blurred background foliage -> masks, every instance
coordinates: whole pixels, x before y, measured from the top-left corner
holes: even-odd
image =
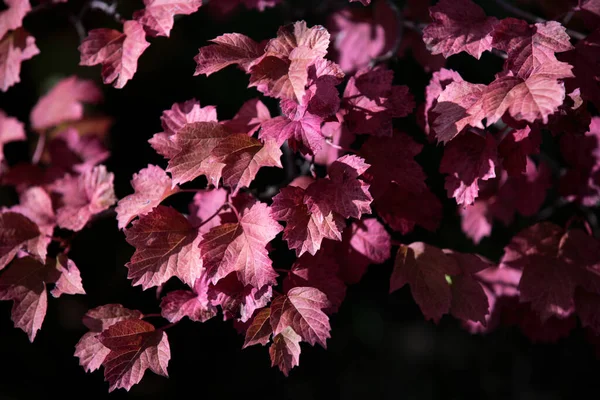
[[[332,331],[327,350],[302,344],[301,364],[287,378],[271,367],[267,349],[255,346],[242,351],[243,337],[237,334],[230,321],[224,322],[218,317],[202,324],[185,320],[168,332],[172,353],[168,379],[149,373],[128,393],[121,390],[109,395],[101,371],[86,375],[73,355],[75,343],[85,331],[80,319],[89,308],[113,302],[147,313],[159,312],[156,292],[131,286],[124,266],[133,252],[113,218],[106,218],[81,231],[73,243],[71,255],[81,271],[87,296],[68,296],[50,301],[47,317],[33,345],[21,331],[13,328],[10,318],[10,302],[0,302],[0,399],[81,398],[196,398],[377,399],[572,399],[600,393],[600,363],[580,328],[555,344],[533,344],[516,329],[504,328],[485,336],[472,336],[450,317],[444,317],[438,326],[424,320],[407,287],[389,296],[388,287],[392,264],[372,266],[360,283],[351,287],[339,313],[332,317]],[[146,140],[160,130],[160,113],[176,102],[197,98],[204,105],[216,105],[220,119],[231,118],[245,101],[259,95],[254,89],[247,89],[248,77],[233,67],[211,76],[193,76],[196,52],[212,38],[227,32],[241,32],[258,41],[274,37],[279,25],[303,18],[310,24],[327,24],[328,6],[348,5],[346,1],[296,0],[262,13],[243,9],[222,19],[202,8],[196,15],[177,18],[170,38],[155,38],[141,57],[135,77],[121,91],[102,84],[106,102],[94,109],[115,119],[107,142],[112,154],[106,166],[115,173],[115,189],[119,198],[131,193],[130,176],[150,163],[165,166],[164,160],[152,150]],[[26,17],[25,28],[34,35],[41,53],[23,64],[21,82],[0,96],[0,108],[26,122],[33,104],[58,80],[73,74],[100,82],[100,67],[79,67],[78,36],[69,16],[80,11],[85,0],[73,0]],[[497,262],[512,234],[535,222],[535,218],[518,218],[510,228],[495,224],[493,234],[476,246],[461,233],[455,202],[446,198],[438,168],[443,148],[429,144],[417,158],[429,176],[428,183],[444,203],[444,222],[435,234],[418,229],[412,235],[394,238],[405,243],[419,240],[460,251],[477,252]],[[501,68],[502,60],[486,52],[480,61],[465,55],[452,56],[446,67],[458,70],[466,81],[488,84]],[[430,76],[409,54],[388,64],[395,72],[395,83],[408,84],[419,105]],[[521,6],[548,18],[559,14],[568,1],[522,1]],[[119,27],[113,19],[98,11],[89,11],[83,20],[84,28]],[[546,206],[552,211],[549,218],[561,224],[580,210],[570,206],[553,209],[554,193],[549,192]],[[414,116],[397,121],[397,128],[426,143]],[[14,162],[31,150],[23,143],[6,146],[7,160]],[[124,19],[143,6],[141,0],[121,0],[118,9]],[[479,2],[491,16],[504,17],[508,14],[492,1]],[[279,171],[268,170],[259,176],[258,185],[283,179]],[[192,194],[170,199],[170,203],[184,212]],[[17,199],[10,189],[1,188],[0,199],[5,206]],[[544,152],[554,157],[556,150],[546,139]],[[275,116],[278,105],[269,99],[265,101]],[[177,286],[170,282],[164,290]]]

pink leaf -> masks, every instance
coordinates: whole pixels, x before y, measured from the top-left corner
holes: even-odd
[[[272,297],[272,287],[268,285],[263,286],[259,288],[249,285],[244,285],[238,278],[236,273],[234,272],[221,279],[215,284],[210,286],[208,293],[212,305],[221,307],[223,311],[223,320],[234,318],[240,322],[245,323],[251,318],[255,310],[265,307],[270,301]]]
[[[302,339],[312,345],[317,343],[326,349],[326,341],[330,336],[330,329],[329,318],[322,310],[330,306],[327,296],[316,288],[306,287],[295,287],[285,294],[274,299],[271,305],[271,315],[270,320],[274,335],[278,335],[289,327],[298,333]]]
[[[190,286],[199,278],[202,271],[202,262],[198,246],[202,238],[197,229],[190,224],[185,217],[173,208],[158,205],[153,211],[134,222],[130,228],[125,231],[127,242],[137,249],[126,266],[129,270],[128,278],[133,280],[133,285],[141,285],[144,290],[154,286],[159,286],[175,275]]]
[[[114,175],[106,170],[105,165],[100,165],[77,176],[67,175],[63,178],[53,183],[51,190],[61,196],[61,204],[57,211],[57,222],[60,227],[74,231],[78,231],[83,228],[93,215],[97,214],[107,209],[116,202],[113,185]]]
[[[228,133],[223,126],[215,122],[194,122],[184,126],[172,139],[180,150],[170,159],[167,171],[171,173],[173,178],[173,185],[184,183],[192,180],[201,175],[205,174],[213,184],[217,185],[221,175],[221,171],[224,165],[211,157],[211,152]]]
[[[4,2],[8,8],[4,9],[0,13],[0,38],[5,36],[7,32],[21,27],[24,18],[31,9],[30,0],[4,0]]]
[[[35,38],[31,36],[23,29],[19,29],[4,36],[0,42],[0,90],[5,92],[12,86],[20,81],[21,62],[27,60],[40,53],[35,44]]]
[[[431,112],[433,114],[432,123],[433,130],[438,141],[445,143],[451,140],[464,130],[465,127],[469,126],[483,129],[482,121],[485,116],[483,109],[483,97],[486,93],[486,89],[485,85],[477,84],[473,84],[461,80],[451,83],[445,88],[437,99],[437,104]]]
[[[13,306],[11,312],[12,318],[16,327],[21,329],[28,334],[29,340],[33,342],[42,324],[46,314],[47,305],[46,278],[48,273],[47,266],[30,257],[18,258],[11,264],[9,268],[0,275],[0,300],[13,300]]]
[[[279,116],[263,122],[261,130],[258,137],[263,140],[274,139],[279,147],[287,140],[298,142],[303,146],[307,153],[313,154],[321,149],[324,139],[320,128],[324,118],[312,114],[307,110],[307,106],[299,105],[292,101],[288,100],[282,100],[281,106],[284,116]]]
[[[474,133],[466,133],[453,141],[446,146],[440,166],[440,173],[450,174],[446,177],[445,186],[449,197],[456,199],[457,204],[472,204],[474,200],[478,197],[479,187],[478,180],[487,180],[495,177],[495,165],[497,164],[496,143],[491,134],[486,134],[482,137]]]
[[[4,156],[3,147],[5,143],[17,141],[22,141],[26,140],[26,136],[24,126],[25,125],[16,119],[17,118],[7,116],[4,112],[0,110],[0,162],[4,161]]]
[[[299,364],[300,347],[299,344],[302,338],[289,326],[273,337],[273,344],[269,347],[269,352],[273,368],[276,364],[284,374],[287,377],[290,370]]]
[[[149,368],[156,374],[168,376],[167,368],[170,357],[170,348],[166,333],[161,330],[155,330],[154,326],[144,321],[131,319],[118,322],[107,329],[98,336],[100,342],[111,351],[103,361],[105,380],[110,383],[109,393],[118,388],[123,388],[128,391],[134,385],[140,382],[145,372]]]
[[[438,98],[448,85],[454,82],[462,82],[463,80],[461,76],[455,71],[443,68],[440,71],[434,72],[430,81],[425,90],[424,126],[425,133],[431,138],[432,130],[430,122],[430,113],[437,103]]]
[[[147,33],[153,36],[164,36],[169,37],[172,28],[174,23],[174,19],[175,15],[189,15],[197,11],[202,4],[202,0],[144,0],[145,8],[143,11],[135,11],[134,18],[143,25]]]
[[[141,319],[143,315],[142,313],[136,310],[131,310],[126,308],[119,304],[108,304],[106,305],[100,306],[90,310],[84,315],[83,320],[84,325],[92,332],[101,332],[118,322],[129,319]]]
[[[233,134],[221,140],[217,146],[212,150],[212,154],[219,162],[224,164],[222,172],[224,185],[230,187],[235,195],[240,188],[251,186],[250,185],[261,167],[275,167],[282,168],[280,159],[282,154],[276,142],[272,140],[265,141],[264,145],[258,140],[251,137],[244,133]]]
[[[442,316],[450,311],[452,296],[451,289],[445,276],[455,274],[458,269],[455,261],[451,259],[438,248],[416,241],[408,246],[400,246],[396,259],[390,282],[390,293],[402,288],[405,284],[409,284],[413,297],[426,318],[438,322]]]
[[[492,33],[498,21],[493,17],[487,17],[482,9],[470,0],[453,1],[449,0],[442,0],[430,9],[430,15],[433,21],[423,31],[423,39],[433,54],[442,54],[446,57],[465,51],[474,57],[479,59],[484,51],[489,51],[492,47]]]
[[[346,293],[346,286],[342,280],[337,276],[339,267],[335,259],[328,255],[320,252],[315,256],[305,254],[296,261],[292,267],[283,283],[284,292],[289,292],[289,290],[295,287],[312,287],[318,289],[326,295],[330,305],[323,311],[329,315],[337,312],[345,297]]]
[[[227,129],[233,133],[247,133],[248,136],[251,136],[261,127],[263,123],[271,119],[270,113],[267,107],[258,99],[252,99],[245,102],[232,120],[225,121],[223,122]]]
[[[573,49],[570,38],[565,29],[559,22],[551,21],[529,25],[524,21],[512,18],[505,18],[495,28],[493,36],[493,47],[507,52],[508,57],[503,68],[507,71],[511,71],[514,75],[524,79],[540,74],[557,79],[573,77],[571,66],[556,59],[555,53],[567,51]]]
[[[38,101],[30,113],[30,119],[32,126],[35,130],[42,131],[67,121],[80,120],[83,116],[84,109],[83,107],[84,103],[96,103],[102,100],[103,96],[101,92],[92,81],[79,79],[75,76],[71,76],[60,81],[47,93],[42,97]]]
[[[272,333],[272,329],[270,323],[270,308],[262,308],[253,318],[246,332],[243,348],[257,344],[266,345],[269,341]]]
[[[394,48],[399,22],[395,13],[390,7],[388,2],[384,0],[376,2],[373,10],[356,8],[345,8],[333,14],[330,19],[333,48],[335,52],[335,58],[343,71],[349,73],[368,66],[371,61],[385,54]]]
[[[269,242],[283,229],[269,214],[269,207],[263,203],[257,203],[240,213],[240,220],[236,223],[226,223],[212,229],[205,234],[200,246],[203,263],[212,282],[216,283],[230,273],[235,272],[240,282],[245,285],[250,285],[256,288],[260,288],[266,285],[275,283],[277,275],[273,268],[266,247]]]
[[[125,21],[123,33],[115,30],[107,29],[97,29],[91,30],[79,47],[81,55],[80,65],[90,66],[102,64],[102,77],[105,84],[112,84],[116,88],[123,88],[127,82],[131,79],[137,70],[137,64],[138,60],[141,55],[149,45],[145,38],[145,34],[142,25],[136,21]]]
[[[47,241],[43,241],[43,238],[37,225],[27,217],[21,214],[13,212],[0,213],[0,270],[4,268],[16,255],[19,250],[25,249],[44,260],[46,255],[46,248],[40,249],[39,243],[43,242],[47,245]]]
[[[170,292],[162,299],[160,304],[161,310],[161,315],[168,320],[173,323],[178,321],[185,317],[187,317],[193,321],[204,322],[216,315],[217,309],[210,302],[208,298],[208,283],[204,277],[197,279],[193,291],[185,290],[179,290]]]
[[[508,111],[511,116],[517,120],[522,120],[532,123],[539,119],[546,125],[548,121],[548,117],[557,111],[565,99],[565,89],[563,83],[543,75],[533,75],[525,80],[511,75],[507,75],[498,78],[489,85],[483,96],[483,112],[489,126],[497,121]]]
[[[217,114],[216,107],[212,106],[201,107],[199,101],[192,99],[181,103],[176,103],[172,105],[171,109],[163,111],[161,118],[161,123],[165,134],[169,136],[175,135],[182,128],[186,125],[195,122],[217,122]]]
[[[600,294],[600,279],[594,270],[600,261],[599,243],[596,239],[577,229],[566,232],[561,228],[549,222],[543,222],[528,228],[517,234],[506,248],[502,263],[514,268],[523,268],[523,275],[519,285],[521,302],[530,302],[533,309],[545,320],[552,316],[566,316],[573,310],[575,289],[579,287],[596,294]]]
[[[52,296],[56,298],[60,297],[63,294],[86,294],[82,284],[82,282],[79,270],[73,261],[63,255],[59,255],[56,260],[56,269],[60,272],[60,276],[56,282],[54,288],[51,292]]]
[[[220,215],[213,216],[224,204],[227,200],[227,190],[220,188],[219,189],[205,190],[198,191],[194,196],[193,201],[189,206],[190,214],[190,222],[195,226],[203,225],[200,228],[201,233],[206,233],[212,228],[220,225],[221,219]],[[209,217],[214,217],[210,221],[208,220]]]
[[[308,68],[326,55],[330,36],[328,32],[321,26],[308,27],[304,21],[299,21],[292,25],[285,26],[279,29],[277,38],[270,40],[265,49],[265,57],[251,67],[250,87],[256,87],[261,92],[270,97],[293,100],[298,103],[302,103],[305,93],[305,87],[308,82]]]
[[[91,372],[99,368],[111,350],[104,346],[98,339],[98,333],[103,331],[118,322],[130,319],[141,319],[143,315],[138,311],[125,308],[119,304],[108,304],[88,311],[83,318],[83,322],[90,331],[84,334],[75,347],[75,356],[79,358],[79,364],[83,367],[86,372]]]
[[[148,165],[148,167],[143,169],[138,173],[133,176],[131,183],[134,193],[121,199],[115,209],[120,230],[124,228],[136,217],[146,215],[156,207],[166,198],[179,191],[178,187],[172,188],[172,182],[169,176],[159,167],[152,165]]]
[[[264,53],[264,49],[261,45],[245,35],[236,33],[228,33],[211,40],[214,44],[200,48],[199,53],[194,59],[197,65],[194,75],[204,74],[208,76],[230,65],[237,64],[248,73],[252,67]]]
[[[99,137],[92,135],[87,135],[83,136],[74,128],[69,128],[57,134],[48,144],[48,152],[50,156],[52,167],[67,172],[75,172],[82,173],[90,169],[106,160],[110,154],[103,144]]]
[[[279,193],[273,198],[272,214],[275,219],[286,222],[286,226],[284,230],[283,239],[287,241],[289,249],[295,249],[297,256],[301,256],[305,251],[313,255],[320,249],[322,240],[326,238],[334,240],[341,240],[341,233],[345,225],[343,217],[333,212],[328,204],[323,202],[317,202],[301,188],[289,186],[281,189]]]
[[[320,198],[328,202],[332,210],[336,212],[345,218],[353,218],[360,219],[363,214],[371,214],[371,209],[370,204],[373,199],[369,191],[369,184],[358,178],[370,167],[361,157],[354,155],[347,155],[341,157],[330,165],[328,169],[328,179],[323,179],[317,181],[306,190],[316,198]]]

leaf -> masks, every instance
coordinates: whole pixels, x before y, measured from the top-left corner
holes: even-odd
[[[61,170],[67,173],[82,173],[93,168],[107,159],[110,154],[103,144],[101,139],[97,136],[93,135],[84,135],[73,128],[67,128],[67,129],[55,135],[53,139],[48,144],[48,152],[52,166],[58,170]]]
[[[252,316],[255,310],[265,307],[270,301],[272,297],[272,287],[268,285],[263,286],[259,288],[249,285],[244,285],[238,278],[236,273],[234,272],[209,287],[209,296],[212,305],[221,307],[223,311],[223,320],[234,318],[243,323],[249,320]]]
[[[374,203],[378,213],[391,228],[405,234],[413,230],[416,224],[432,231],[437,229],[441,215],[441,205],[436,197],[430,191],[425,182],[426,177],[421,167],[414,159],[421,151],[423,146],[417,143],[410,137],[403,133],[396,132],[391,138],[370,137],[361,148],[361,152],[371,167],[366,173],[371,184],[369,189],[374,198]]]
[[[140,319],[144,316],[142,313],[136,310],[131,310],[124,307],[120,304],[107,304],[87,311],[83,318],[84,325],[92,332],[101,332],[118,322],[128,319]]]
[[[118,225],[120,229],[125,228],[135,217],[146,215],[159,205],[165,199],[171,195],[179,191],[178,187],[172,188],[172,182],[170,177],[159,166],[149,165],[138,173],[133,176],[131,183],[134,193],[120,200],[115,210],[117,214]]]
[[[596,30],[585,38],[577,42],[574,49],[559,55],[560,60],[567,62],[573,66],[574,81],[574,85],[580,88],[582,97],[593,102],[596,107],[600,107],[600,30]]]
[[[9,210],[23,215],[37,225],[41,234],[48,236],[52,236],[56,222],[56,216],[53,209],[52,200],[47,192],[41,187],[31,187],[20,194],[19,199],[19,204],[10,208]],[[45,239],[40,238],[40,242]]]
[[[269,352],[273,368],[276,364],[286,377],[287,377],[291,369],[299,364],[300,347],[299,344],[302,338],[290,327],[283,330],[273,338],[273,342],[269,349]]]
[[[145,372],[149,368],[156,374],[168,376],[167,369],[170,358],[170,348],[166,333],[161,330],[155,330],[154,326],[144,321],[138,320],[124,320],[113,325],[99,335],[99,341],[111,351],[103,361],[105,380],[110,383],[109,393],[118,388],[123,388],[128,391],[134,385],[140,382]]]
[[[488,180],[495,177],[495,165],[497,164],[496,143],[491,134],[486,134],[482,137],[474,133],[469,132],[461,136],[450,143],[446,147],[440,165],[440,172],[448,175],[445,181],[445,187],[447,191],[448,197],[456,199],[457,204],[472,204],[478,196],[479,190],[479,180]]]
[[[214,44],[200,48],[199,53],[194,59],[197,65],[194,75],[204,74],[208,76],[230,65],[237,64],[248,74],[250,69],[264,53],[264,49],[261,45],[245,35],[237,33],[228,33],[211,40]]]
[[[262,308],[253,318],[246,332],[243,348],[257,344],[266,345],[269,341],[272,333],[272,329],[270,323],[270,308]]]
[[[44,260],[46,254],[46,250],[40,251],[39,243],[43,242],[39,228],[35,223],[25,216],[21,214],[13,212],[0,213],[0,270],[4,268],[16,255],[19,250],[25,249]]]
[[[104,346],[98,339],[98,333],[103,331],[118,322],[130,319],[141,319],[143,314],[136,310],[130,310],[119,304],[109,304],[89,310],[83,317],[83,322],[90,331],[84,334],[75,346],[75,351],[74,355],[79,358],[79,364],[83,367],[86,372],[91,372],[99,368],[111,350]]]
[[[247,133],[248,136],[253,136],[254,133],[259,130],[264,122],[270,120],[271,116],[269,110],[264,103],[263,103],[258,99],[252,99],[245,102],[233,119],[222,122],[228,130],[233,133]]]
[[[30,36],[24,29],[20,28],[4,36],[0,42],[0,90],[6,92],[12,86],[20,81],[21,62],[31,59],[35,55],[39,54],[39,50],[35,44],[35,38]],[[21,0],[13,0],[16,1],[23,1]]]
[[[161,118],[161,123],[165,134],[170,136],[175,134],[186,125],[195,122],[217,122],[217,114],[216,107],[212,106],[201,107],[199,101],[193,99],[180,103],[176,103],[172,105],[171,109],[163,111]]]
[[[308,28],[304,21],[300,21],[293,24],[282,27],[278,30],[277,38],[270,40],[265,48],[264,58],[250,68],[251,75],[249,87],[255,87],[265,95],[281,99],[287,99],[302,104],[305,93],[305,88],[308,82],[308,68],[326,55],[330,36],[326,29],[319,25]]]
[[[240,134],[233,134],[221,140],[218,144],[212,151],[212,155],[220,162],[224,164],[222,172],[224,185],[232,188],[232,194],[236,194],[240,188],[249,187],[261,167],[274,167],[283,168],[280,159],[282,154],[276,142],[272,140],[265,141],[264,145],[258,140],[251,137],[244,133]]]
[[[269,242],[283,229],[269,214],[269,207],[263,203],[256,203],[252,207],[241,212],[239,221],[235,223],[226,223],[212,229],[205,234],[200,245],[200,249],[204,266],[212,283],[216,283],[230,273],[235,272],[240,282],[244,285],[250,285],[256,288],[275,283],[277,274],[273,269],[266,247]]]
[[[83,117],[84,111],[84,103],[96,103],[102,100],[103,96],[102,93],[93,81],[78,79],[75,75],[61,80],[53,86],[51,90],[38,100],[30,114],[30,119],[32,126],[35,130],[40,131],[56,126],[64,122],[79,120]]]
[[[8,8],[4,9],[0,13],[0,38],[5,36],[7,32],[21,27],[24,18],[29,11],[31,11],[31,6],[29,0],[4,0],[4,2]]]
[[[61,259],[57,264],[57,259],[50,259],[44,264],[28,255],[14,260],[0,276],[0,300],[13,300],[13,305],[11,314],[16,328],[20,328],[28,334],[29,339],[32,343],[44,320],[47,307],[47,300],[46,283],[57,283],[52,293],[56,298],[61,294],[84,294],[77,268],[65,258]],[[68,264],[68,269],[61,264]]]
[[[450,83],[442,92],[437,99],[437,105],[431,110],[432,116],[432,127],[436,137],[439,142],[445,143],[450,141],[460,133],[468,126],[483,129],[482,121],[485,116],[483,107],[484,103],[484,96],[488,94],[485,85],[473,84],[461,80]]]
[[[299,105],[292,101],[288,100],[283,100],[280,104],[282,111],[284,115],[273,118],[263,122],[259,134],[259,138],[266,141],[270,139],[275,140],[279,147],[288,139],[291,145],[293,141],[300,143],[304,152],[312,154],[321,149],[324,139],[321,133],[321,125],[324,119],[307,111],[307,106]]]
[[[192,226],[184,216],[171,207],[157,206],[154,210],[138,219],[125,232],[127,242],[137,249],[126,266],[128,270],[128,278],[133,280],[133,286],[141,285],[144,290],[152,287],[161,285],[175,275],[184,282],[192,286],[202,271],[202,262],[198,246],[202,238],[197,229]]]
[[[330,329],[329,318],[322,310],[332,305],[325,294],[316,288],[306,287],[295,287],[288,291],[286,295],[282,295],[275,298],[271,304],[271,315],[270,320],[274,336],[283,332],[289,327],[298,333],[302,339],[312,345],[317,343],[326,349],[326,341],[330,336]]]
[[[330,31],[332,36],[332,42],[335,59],[343,71],[349,73],[368,66],[371,61],[385,54],[393,49],[399,21],[394,12],[386,1],[377,1],[373,10],[354,8],[347,8],[339,10],[331,15]]]
[[[227,201],[227,197],[228,193],[225,189],[219,188],[220,189],[200,190],[194,196],[193,201],[189,206],[190,222],[195,226],[200,226],[200,233],[207,233],[212,228],[221,224],[221,217],[218,215],[213,217],[214,214],[219,211]]]
[[[487,17],[482,9],[470,0],[453,1],[449,0],[442,0],[430,9],[430,15],[433,22],[423,29],[423,40],[433,54],[443,54],[445,58],[464,51],[478,59],[484,51],[490,51],[492,47],[492,33],[498,21],[493,17]]]
[[[47,275],[47,270],[45,265],[30,257],[18,258],[11,264],[7,270],[0,275],[0,300],[13,300],[13,306],[11,312],[12,319],[14,322],[15,328],[19,328],[26,332],[31,343],[35,338],[40,329],[46,314],[47,304],[47,297],[45,280]]]
[[[332,314],[337,312],[345,297],[346,293],[346,286],[342,280],[337,276],[339,267],[335,259],[327,255],[323,255],[321,251],[315,256],[305,254],[294,263],[286,278],[283,283],[284,292],[289,292],[289,290],[295,287],[310,287],[318,289],[326,295],[330,305],[323,311],[327,314]]]
[[[202,4],[202,0],[144,0],[145,8],[141,11],[136,11],[133,16],[137,21],[143,25],[147,33],[153,36],[162,36],[169,37],[172,28],[174,23],[174,19],[175,15],[189,15],[196,12]]]
[[[328,204],[316,201],[301,187],[289,187],[281,188],[279,193],[274,197],[271,212],[273,218],[287,223],[282,238],[287,241],[289,249],[295,249],[298,257],[307,252],[314,255],[321,247],[321,242],[326,238],[334,240],[341,240],[341,233],[345,226],[344,218],[331,210]]]
[[[59,255],[56,260],[56,268],[60,273],[60,277],[56,280],[54,289],[51,292],[52,296],[56,298],[60,297],[63,294],[68,294],[72,295],[77,294],[86,294],[82,284],[82,281],[79,270],[73,261],[63,255]]]
[[[441,317],[450,310],[452,295],[450,286],[446,280],[446,275],[454,275],[458,269],[457,264],[438,248],[420,242],[416,242],[406,246],[400,246],[396,259],[390,282],[390,293],[402,288],[405,284],[409,284],[413,298],[419,306],[426,319],[430,319],[437,323]]]
[[[392,122],[393,118],[405,117],[411,113],[415,105],[413,96],[410,94],[407,86],[392,85],[394,76],[393,71],[381,66],[373,68],[369,67],[357,71],[355,75],[349,79],[344,92],[342,101],[344,113],[344,121],[350,132],[358,134],[368,134],[378,136],[389,136],[393,135]]]
[[[26,140],[26,136],[24,126],[19,120],[13,117],[9,117],[7,114],[0,110],[0,162],[4,161],[4,156],[3,147],[5,143],[17,141],[22,141]]]
[[[505,249],[505,253],[501,263],[514,268],[521,268],[524,272],[519,284],[521,302],[531,302],[532,309],[538,313],[543,322],[552,316],[566,316],[572,311],[574,304],[575,289],[579,287],[591,293],[600,294],[600,279],[594,269],[599,265],[600,259],[599,245],[597,239],[589,236],[581,230],[575,229],[566,232],[558,226],[548,222],[542,222],[526,229],[514,236],[511,242]]]
[[[61,199],[61,204],[56,213],[58,225],[63,228],[78,231],[84,227],[93,215],[97,214],[107,209],[116,202],[113,185],[114,175],[106,170],[105,165],[100,165],[77,176],[68,175],[54,182],[52,186],[52,192],[59,194]]]
[[[212,151],[228,133],[223,126],[215,122],[195,122],[186,125],[175,135],[173,136],[173,140],[180,150],[175,156],[171,157],[167,171],[170,172],[173,178],[173,186],[190,181],[206,173],[209,182],[217,185],[221,175],[222,164],[211,158]]]
[[[363,214],[370,214],[371,210],[370,203],[374,200],[369,192],[369,184],[357,178],[361,175],[370,167],[362,158],[355,155],[347,155],[341,157],[330,165],[328,169],[328,178],[324,179],[318,180],[307,188],[307,193],[313,197],[327,203],[331,209],[339,214],[344,218],[353,218],[360,219]]]
[[[431,141],[433,132],[430,122],[430,118],[435,117],[432,115],[430,116],[432,110],[437,104],[437,99],[447,86],[454,82],[462,82],[463,80],[459,73],[453,70],[443,68],[438,71],[434,72],[428,85],[425,90],[425,106],[423,116],[424,114],[424,129]]]
[[[559,22],[551,21],[529,25],[524,21],[512,18],[506,18],[498,23],[494,30],[492,47],[507,52],[507,57],[504,67],[504,71],[510,71],[516,76],[525,80],[531,76],[540,74],[557,79],[573,77],[570,65],[557,60],[555,53],[563,52],[573,49],[570,38],[565,29]]]
[[[525,80],[511,75],[507,75],[498,78],[489,85],[483,96],[483,112],[489,126],[497,121],[508,111],[510,115],[517,120],[522,120],[532,123],[539,119],[546,125],[548,121],[548,117],[557,111],[565,99],[565,91],[563,83],[543,75],[533,75]]]
[[[160,304],[161,310],[161,315],[172,323],[177,322],[186,316],[193,321],[204,322],[216,315],[217,311],[216,307],[210,302],[208,295],[209,285],[204,275],[197,279],[192,291],[186,290],[179,290],[170,292],[162,299]]]
[[[80,65],[87,66],[102,64],[102,77],[105,84],[112,84],[116,88],[123,88],[127,82],[131,79],[137,70],[137,64],[138,60],[141,55],[149,45],[145,38],[145,34],[142,25],[136,21],[125,21],[123,28],[123,33],[110,29],[97,29],[91,30],[78,48],[81,54]]]

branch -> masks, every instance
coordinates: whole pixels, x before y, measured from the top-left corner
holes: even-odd
[[[495,0],[496,4],[503,8],[508,12],[526,20],[528,20],[536,23],[540,23],[547,22],[547,20],[519,8],[513,5],[505,0]],[[573,38],[579,40],[585,39],[586,35],[580,32],[569,29],[566,29],[567,34]]]

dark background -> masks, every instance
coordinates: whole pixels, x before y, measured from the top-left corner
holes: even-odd
[[[50,298],[47,317],[33,345],[23,332],[12,327],[9,302],[0,302],[0,399],[75,398],[176,398],[186,396],[202,398],[248,398],[441,399],[483,398],[488,399],[569,399],[600,392],[600,364],[580,327],[556,344],[533,344],[514,328],[504,328],[484,336],[469,335],[453,318],[445,317],[438,326],[424,320],[407,287],[389,296],[388,291],[391,263],[371,266],[361,283],[350,287],[339,313],[331,317],[332,331],[327,350],[303,344],[300,366],[293,369],[288,379],[271,366],[267,349],[255,346],[242,351],[243,338],[237,334],[230,321],[222,322],[219,316],[203,324],[185,320],[168,331],[172,355],[169,365],[169,380],[148,371],[140,384],[127,393],[121,389],[110,395],[101,370],[86,375],[73,354],[75,344],[86,330],[80,319],[88,309],[112,302],[147,313],[159,312],[155,291],[131,286],[124,266],[133,252],[112,217],[94,222],[75,237],[70,255],[80,269],[87,295]],[[324,11],[309,12],[324,2],[296,1],[289,5],[264,12],[245,11],[220,19],[204,10],[188,17],[178,18],[169,38],[155,38],[140,59],[137,74],[121,91],[104,84],[105,102],[96,109],[116,119],[108,141],[112,154],[106,166],[115,173],[115,189],[119,198],[131,193],[130,176],[150,163],[165,166],[164,160],[152,150],[146,141],[160,129],[160,114],[174,103],[196,98],[204,105],[217,105],[220,120],[232,117],[245,100],[258,96],[254,89],[246,89],[248,77],[232,67],[209,77],[193,77],[196,51],[210,39],[226,32],[241,32],[257,40],[274,37],[279,25],[303,17],[311,24],[326,23]],[[100,81],[100,67],[79,67],[78,37],[69,19],[70,13],[77,13],[83,2],[75,1],[27,16],[24,27],[35,36],[41,53],[23,64],[21,82],[0,96],[0,108],[24,122],[37,99],[57,80],[72,74]],[[446,199],[442,178],[437,171],[442,150],[429,145],[418,158],[428,173],[430,185],[444,203],[446,216],[439,231],[433,234],[417,229],[413,235],[394,238],[403,242],[420,240],[461,251],[478,252],[497,262],[511,236],[521,228],[537,220],[520,218],[509,229],[497,224],[492,235],[476,247],[461,233],[453,200]],[[461,55],[452,57],[447,64],[471,82],[489,83],[501,68],[502,61],[486,52],[480,61]],[[430,77],[410,56],[390,62],[398,83],[408,84],[418,103],[423,102],[423,90]],[[83,20],[85,28],[119,27],[111,18],[93,10]],[[400,120],[397,126],[425,144],[424,136],[412,118]],[[6,146],[7,159],[12,162],[30,150],[23,143]],[[551,219],[562,224],[578,210],[568,206],[552,212]],[[133,10],[143,7],[141,1],[123,1],[119,9],[127,19]],[[266,170],[259,175],[258,183],[281,179],[281,172]],[[170,199],[170,203],[184,212],[192,194]],[[16,198],[11,190],[3,187],[1,201],[8,203]],[[487,12],[502,18],[502,10],[485,2]],[[274,115],[277,111],[276,102],[266,100]],[[557,150],[546,143],[545,150],[551,155]],[[547,203],[551,205],[554,194],[550,191]]]

